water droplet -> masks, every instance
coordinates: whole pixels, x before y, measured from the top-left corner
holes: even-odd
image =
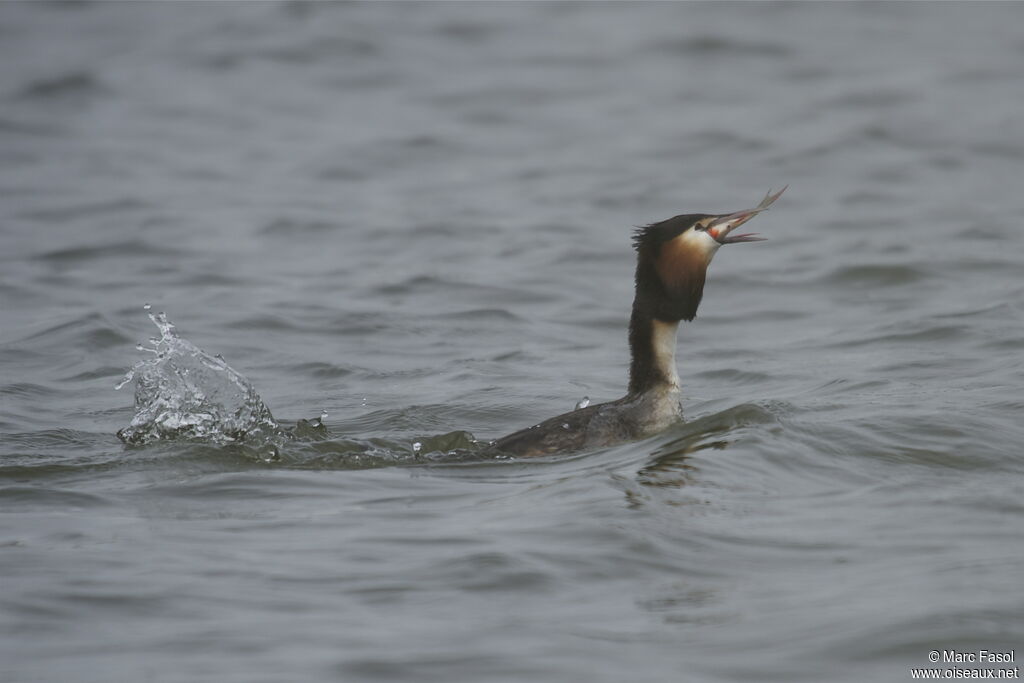
[[[280,461],[280,453],[276,446],[272,444],[266,444],[259,449],[258,453],[260,458],[263,462],[270,463]]]
[[[115,390],[119,390],[134,379],[135,372],[134,368],[129,370],[118,384],[114,388]]]
[[[577,410],[588,407],[590,403],[590,399],[588,396],[584,396],[580,401],[576,403],[575,408]]]

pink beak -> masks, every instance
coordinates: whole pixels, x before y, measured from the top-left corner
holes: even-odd
[[[733,230],[746,222],[759,213],[768,209],[788,187],[788,185],[773,195],[770,191],[756,208],[748,209],[717,217],[707,228],[707,232],[721,244],[728,244],[745,242],[762,241],[767,238],[758,237],[756,233],[744,233],[728,236]]]

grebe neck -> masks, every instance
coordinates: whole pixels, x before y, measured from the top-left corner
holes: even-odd
[[[631,355],[630,377],[628,391],[629,395],[634,396],[656,389],[679,389],[679,380],[675,360],[675,355],[678,321],[664,321],[656,319],[635,303],[630,321],[629,334],[629,343]]]

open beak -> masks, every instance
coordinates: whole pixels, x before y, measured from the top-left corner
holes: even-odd
[[[744,210],[729,214],[716,217],[712,223],[707,226],[707,233],[721,244],[727,244],[757,241],[762,241],[767,238],[758,237],[756,233],[743,233],[729,236],[733,230],[746,222],[759,213],[768,209],[788,187],[788,185],[773,195],[770,191],[756,208]]]

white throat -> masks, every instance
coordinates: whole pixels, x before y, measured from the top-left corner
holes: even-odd
[[[672,387],[679,388],[679,379],[676,367],[675,356],[677,337],[678,322],[665,322],[657,320],[652,320],[652,350],[656,366],[667,379]]]

